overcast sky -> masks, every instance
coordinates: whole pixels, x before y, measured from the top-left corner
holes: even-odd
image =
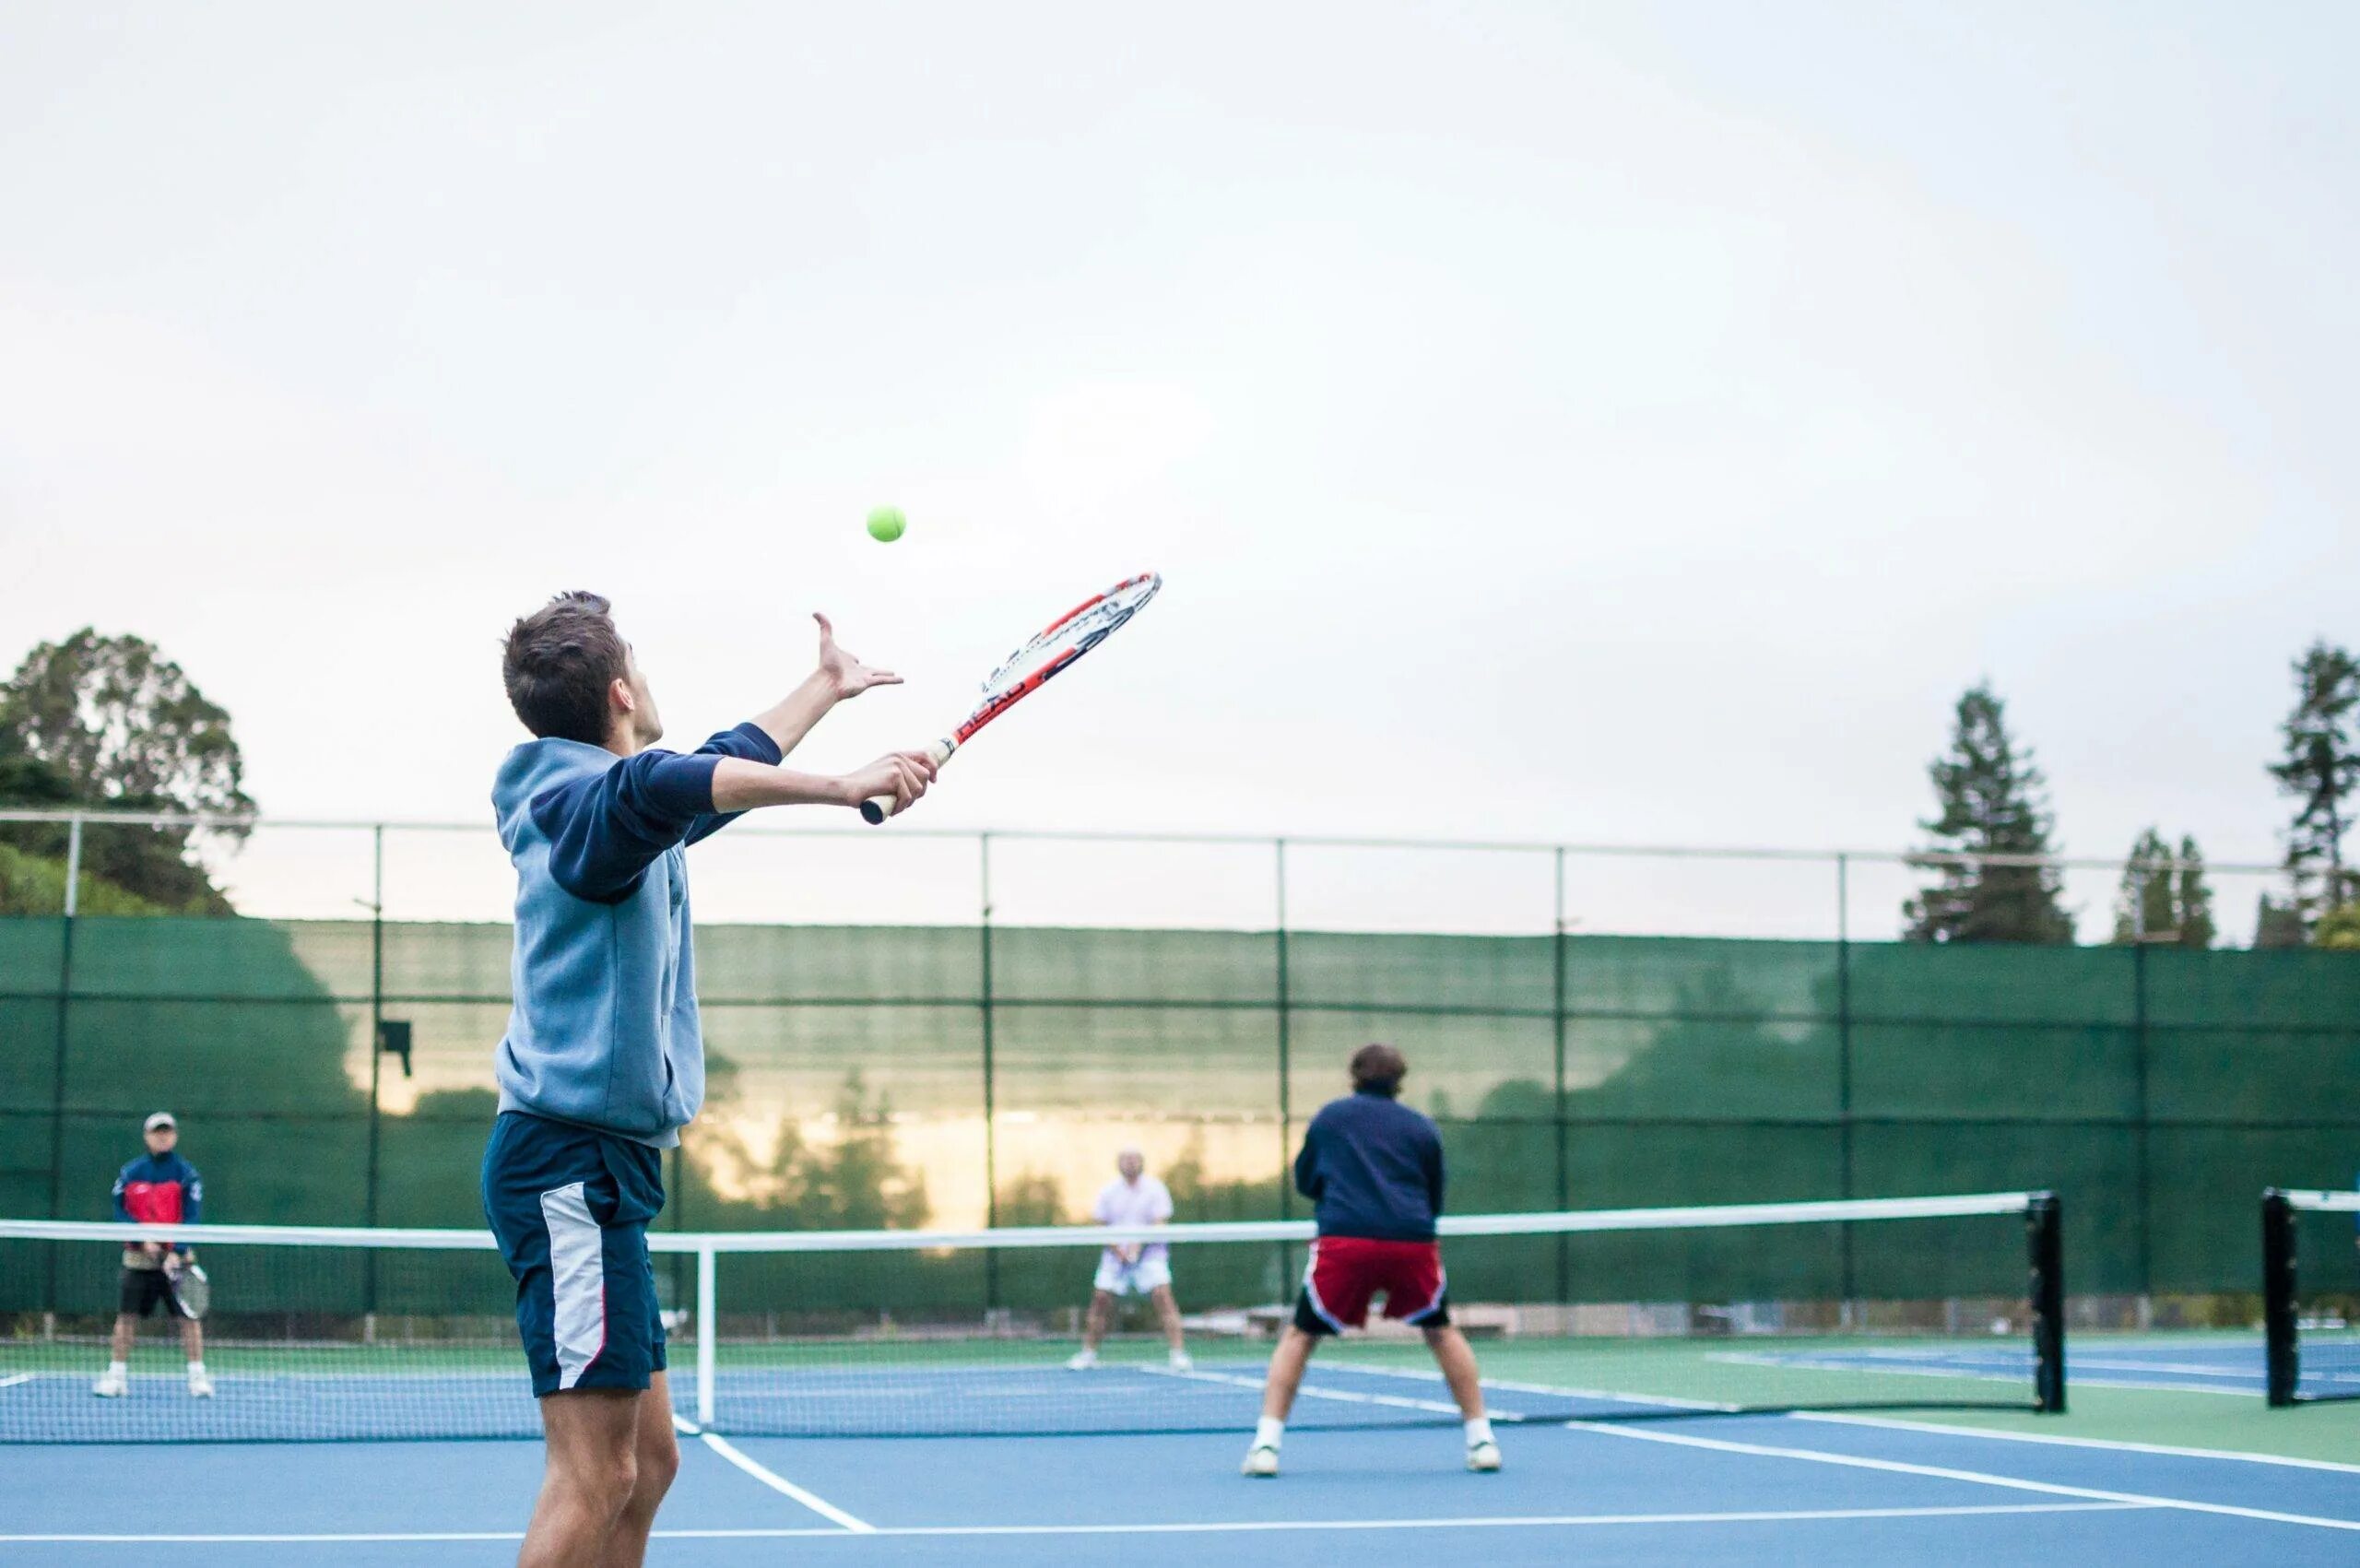
[[[2282,809],[2265,775],[2295,652],[2316,633],[2354,641],[2355,536],[2360,9],[2346,5],[804,6],[117,6],[14,4],[0,32],[0,659],[86,624],[154,638],[235,715],[254,796],[277,815],[477,819],[514,726],[496,678],[504,623],[559,587],[608,592],[687,743],[773,700],[809,665],[808,611],[829,609],[848,646],[910,677],[831,720],[797,760],[832,770],[943,731],[1007,646],[1073,599],[1145,566],[1166,573],[1163,598],[1065,683],[983,737],[923,808],[932,824],[1900,847],[1931,805],[1924,771],[1961,689],[1988,676],[2050,773],[2065,848],[2117,855],[2148,822],[2198,834],[2215,859],[2273,859]],[[861,516],[890,501],[911,517],[900,544],[870,543]]]

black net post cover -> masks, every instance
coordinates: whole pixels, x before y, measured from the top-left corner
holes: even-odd
[[[1445,1220],[1441,1243],[1453,1320],[1473,1339],[1495,1422],[1655,1420],[1791,1409],[2062,1408],[2062,1259],[2053,1197],[2041,1193],[1463,1216]],[[678,1415],[705,1429],[741,1435],[1032,1435],[1251,1430],[1270,1346],[1289,1316],[1312,1226],[1298,1220],[1141,1228],[1049,1227],[967,1232],[654,1232],[649,1246],[694,1266],[656,1270]],[[541,1431],[513,1325],[515,1288],[488,1234],[476,1232],[0,1221],[0,1443],[535,1438]],[[1296,1427],[1358,1428],[1455,1423],[1459,1418],[1419,1333],[1371,1315],[1372,1327],[1322,1343],[1295,1407]],[[216,1397],[190,1397],[167,1326],[144,1325],[124,1396],[96,1397],[127,1238],[187,1241],[213,1277],[206,1349]],[[1119,1294],[1093,1365],[1072,1367],[1093,1291],[1111,1244],[1166,1245],[1190,1359],[1171,1359],[1149,1303]],[[7,1282],[53,1269],[53,1309]]]
[[[2267,1403],[2273,1408],[2360,1398],[2360,1191],[2272,1188],[2263,1192],[2260,1210]]]

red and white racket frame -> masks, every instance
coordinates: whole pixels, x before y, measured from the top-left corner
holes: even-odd
[[[1020,647],[984,682],[985,701],[949,736],[933,742],[926,750],[938,767],[986,725],[1069,666],[1126,623],[1156,595],[1162,584],[1159,573],[1149,571],[1125,580],[1073,607]],[[883,823],[892,813],[896,797],[886,794],[863,800],[859,810],[871,825]],[[1044,646],[1053,650],[1017,679],[1002,684],[1008,673],[1035,657]]]

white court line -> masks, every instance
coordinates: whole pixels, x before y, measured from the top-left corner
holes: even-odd
[[[1446,1414],[1456,1417],[1460,1414],[1457,1404],[1322,1387],[1306,1382],[1298,1387],[1297,1396]],[[1159,1376],[1237,1386],[1260,1391],[1265,1385],[1264,1378],[1193,1370],[1186,1373],[1166,1369],[1141,1368]],[[1527,1418],[1514,1411],[1491,1410],[1491,1419],[1503,1421],[1524,1421]]]
[[[1943,1372],[1958,1375],[1978,1375],[2011,1381],[2030,1376],[2034,1362],[2027,1354],[2014,1361],[1996,1360],[1976,1353],[1918,1350],[1863,1349],[1807,1351],[1729,1351],[1712,1353],[1707,1360],[1845,1370],[1861,1369]],[[2240,1378],[2251,1383],[2260,1381],[2262,1370],[2209,1363],[2168,1362],[2144,1358],[2117,1360],[2077,1352],[2069,1358],[2071,1371],[2121,1371],[2215,1378]]]
[[[1965,1437],[2267,1465],[2360,1475],[2359,1464],[2250,1452],[2234,1451],[1949,1424],[1940,1422],[1842,1412],[1791,1412],[1788,1419],[1911,1431]]]
[[[0,1379],[0,1390],[33,1381],[33,1373],[21,1373]]]
[[[872,1533],[876,1527],[761,1465],[717,1434],[702,1430],[676,1413],[673,1418],[676,1428],[684,1434],[692,1435],[725,1460],[755,1480],[853,1533]]]
[[[1821,1451],[1641,1430],[1608,1422],[1575,1421],[1564,1423],[1567,1427],[1626,1439],[1919,1476],[2144,1507],[2164,1508],[2333,1529],[2360,1532],[2360,1520],[2341,1519],[2026,1480],[1976,1471]]]
[[[1486,1375],[1481,1381],[1485,1390],[1496,1389],[1559,1397],[1586,1398],[1705,1413],[1742,1414],[1744,1407],[1733,1404],[1619,1391],[1496,1379]],[[1370,1365],[1339,1361],[1335,1366],[1359,1373],[1434,1383],[1443,1382],[1440,1372]]]
[[[1763,1418],[1847,1424],[1995,1440],[2266,1465],[2360,1475],[2359,1464],[2260,1453],[2152,1444],[1962,1425],[1859,1413],[1827,1411],[1761,1412]],[[1709,1412],[1744,1414],[1742,1407],[1667,1397],[1528,1383],[1497,1382],[1485,1378],[1485,1386],[1546,1395],[1605,1398]],[[1397,1377],[1439,1381],[1439,1373],[1406,1369],[1355,1365],[1352,1370]]]
[[[2138,1511],[2144,1504],[2106,1502],[1607,1515],[1520,1515],[1396,1519],[1280,1520],[1143,1523],[880,1527],[860,1533],[881,1538],[1045,1537],[1429,1530],[1845,1521]],[[479,1532],[244,1534],[0,1534],[0,1544],[339,1544],[516,1541],[523,1532]],[[851,1531],[783,1527],[768,1527],[655,1529],[656,1539],[844,1539]]]
[[[2029,1385],[2031,1374],[2029,1366],[2017,1374],[1883,1362],[1872,1365],[1789,1359],[1771,1353],[1719,1352],[1706,1358],[1722,1362],[1773,1366],[1780,1369],[1811,1372],[1894,1374],[1931,1378]],[[2186,1382],[2142,1382],[2116,1376],[2088,1378],[2090,1387],[2200,1394],[2251,1399],[2259,1396],[2257,1387],[2227,1387]],[[2069,1363],[2069,1383],[2082,1368],[2083,1363]]]

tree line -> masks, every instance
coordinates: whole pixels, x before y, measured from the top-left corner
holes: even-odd
[[[1905,936],[1917,942],[2068,944],[2075,940],[2074,920],[2062,902],[2062,872],[2041,860],[2060,854],[2047,782],[2030,749],[2011,733],[2003,702],[1987,680],[1964,693],[1955,709],[1949,749],[1928,767],[1938,808],[1919,825],[1931,841],[1911,863],[1935,878],[1904,904]],[[2294,697],[2281,727],[2282,751],[2263,770],[2293,808],[2283,833],[2284,884],[2260,896],[2255,941],[2257,948],[2323,947],[2360,949],[2360,869],[2346,865],[2342,846],[2360,778],[2360,660],[2322,637],[2293,662]],[[2113,940],[2210,948],[2219,936],[2202,852],[2192,832],[2173,841],[2152,825],[2130,846],[2113,910]]]
[[[84,630],[30,650],[0,692],[0,805],[237,815],[254,812],[230,715],[147,640]],[[1937,810],[1918,824],[1929,838],[1914,864],[1932,877],[1903,907],[1905,937],[1918,942],[2072,943],[2076,931],[2057,867],[2037,863],[2059,853],[2054,809],[2032,749],[2012,735],[2003,702],[1987,680],[1965,692],[1955,706],[1949,749],[1929,765]],[[2360,869],[2346,865],[2342,846],[2360,782],[2360,659],[2321,637],[2292,663],[2294,698],[2281,725],[2282,751],[2265,771],[2292,808],[2283,833],[2284,885],[2262,894],[2256,915],[2256,946],[2360,948]],[[89,914],[232,914],[198,857],[199,834],[182,826],[85,835],[77,903]],[[2212,947],[2220,936],[2201,849],[2192,832],[2171,837],[2155,825],[2131,843],[2113,914],[2113,940]],[[57,823],[0,824],[0,914],[52,913],[63,905],[66,832]],[[214,831],[233,849],[235,829]]]

